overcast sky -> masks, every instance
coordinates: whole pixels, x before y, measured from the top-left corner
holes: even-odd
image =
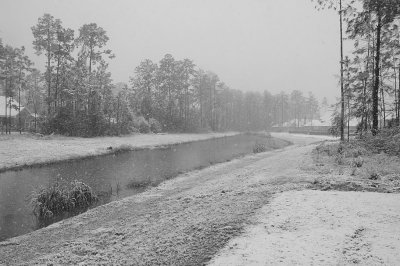
[[[110,40],[108,46],[117,56],[110,63],[110,69],[114,82],[127,82],[135,67],[143,60],[147,58],[157,62],[166,54],[170,53],[177,59],[190,58],[198,66],[206,70],[210,70],[218,74],[221,80],[234,89],[259,91],[268,90],[273,93],[297,89],[306,92],[313,91],[320,100],[326,95],[331,102],[339,93],[337,76],[339,72],[339,25],[337,14],[333,11],[317,11],[310,0],[135,0],[0,0],[0,36],[4,43],[16,46],[25,46],[29,55],[39,69],[43,69],[45,58],[34,55],[32,44],[33,39],[31,28],[44,13],[49,13],[63,22],[63,26],[74,29],[77,36],[80,25],[94,22],[107,31]]]

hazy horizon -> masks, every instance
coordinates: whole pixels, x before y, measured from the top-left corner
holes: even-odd
[[[80,27],[84,24],[93,22],[107,31],[110,40],[107,47],[115,53],[116,58],[110,61],[110,70],[114,82],[128,82],[135,68],[143,60],[147,58],[157,62],[166,54],[171,54],[177,59],[190,58],[200,68],[214,72],[231,88],[246,91],[262,91],[267,90],[274,94],[283,91],[301,90],[305,93],[311,90],[320,100],[326,96],[331,103],[339,94],[337,75],[339,71],[339,33],[337,13],[332,10],[317,11],[311,0],[263,1],[259,0],[243,1],[220,0],[190,1],[179,0],[121,1],[113,2],[105,0],[67,1],[42,0],[38,1],[18,0],[2,0],[3,7],[0,11],[0,36],[5,44],[26,47],[27,53],[40,70],[44,70],[45,56],[35,56],[32,44],[33,38],[31,28],[44,13],[49,13],[63,22],[63,26],[74,29],[76,36]]]

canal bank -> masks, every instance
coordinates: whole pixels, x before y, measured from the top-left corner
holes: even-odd
[[[38,219],[33,213],[33,206],[31,202],[37,192],[55,185],[60,186],[67,186],[76,180],[90,186],[100,200],[92,207],[98,206],[143,192],[149,187],[156,186],[165,180],[173,178],[182,173],[207,167],[214,164],[224,162],[251,153],[256,145],[262,143],[266,151],[290,145],[287,141],[272,138],[264,134],[237,134],[237,135],[218,137],[184,143],[159,146],[151,146],[153,148],[113,149],[113,154],[105,154],[83,159],[55,162],[47,165],[33,166],[17,171],[7,171],[0,174],[0,241],[16,236],[28,233],[73,215],[69,213],[64,213],[44,219]]]
[[[78,264],[107,265],[111,264],[156,265],[199,265],[210,260],[231,238],[240,234],[257,210],[269,202],[272,195],[283,191],[307,187],[314,179],[303,174],[302,167],[312,163],[307,155],[315,147],[306,145],[322,139],[308,137],[297,144],[283,149],[247,156],[200,170],[180,175],[176,178],[165,182],[142,193],[98,207],[78,216],[60,222],[43,229],[18,237],[10,239],[0,244],[0,263],[31,265],[38,264]]]
[[[17,133],[10,135],[0,135],[0,172],[23,169],[29,166],[35,166],[49,164],[62,161],[80,159],[93,157],[101,155],[114,153],[118,151],[151,148],[163,146],[190,142],[236,135],[241,134],[238,132],[222,132],[220,133],[182,134],[139,134],[116,137],[102,137],[90,138],[68,137],[57,135],[44,136],[37,134],[31,134],[25,133],[21,135]]]

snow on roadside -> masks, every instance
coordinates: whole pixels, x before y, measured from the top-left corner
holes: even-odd
[[[271,136],[274,137],[284,139],[292,142],[296,144],[297,145],[307,145],[314,142],[329,141],[336,141],[339,139],[337,138],[332,136],[320,135],[313,135],[299,134],[295,134],[283,132],[271,132]]]
[[[83,157],[105,154],[110,152],[108,148],[112,146],[113,150],[121,148],[148,148],[179,143],[196,141],[239,134],[235,132],[226,132],[224,133],[184,134],[141,134],[118,137],[102,137],[90,138],[68,137],[59,136],[41,137],[30,135],[0,135],[0,170],[6,168],[13,168],[26,165],[30,165],[65,160]]]
[[[346,265],[350,264],[373,265],[398,265],[400,258],[400,200],[400,194],[391,194],[364,192],[308,191],[291,191],[280,194],[269,204],[263,207],[257,215],[255,225],[248,227],[243,235],[231,240],[225,248],[211,261],[210,265]]]

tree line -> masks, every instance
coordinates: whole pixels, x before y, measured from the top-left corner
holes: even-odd
[[[289,94],[283,92],[275,95],[267,91],[262,92],[244,92],[230,88],[213,72],[200,69],[189,59],[177,60],[168,53],[157,63],[147,59],[142,62],[134,69],[128,84],[120,83],[114,84],[108,69],[108,62],[116,56],[107,47],[108,37],[106,31],[95,23],[86,24],[80,27],[77,34],[71,29],[64,27],[61,21],[45,13],[31,29],[34,38],[33,47],[38,55],[44,55],[46,65],[44,74],[33,67],[23,48],[16,48],[0,43],[0,67],[6,101],[10,104],[16,98],[33,112],[43,133],[56,133],[74,136],[92,136],[125,134],[138,131],[142,132],[179,131],[183,132],[236,130],[245,131],[267,129],[274,125],[282,125],[289,122],[296,127],[319,117],[319,103],[311,92],[307,97],[300,91],[296,90]],[[10,122],[6,122],[8,131],[12,130]],[[8,104],[9,108],[21,108]],[[23,126],[19,122],[18,129]]]
[[[398,126],[400,121],[400,33],[399,29],[400,23],[400,0],[361,0],[357,1],[351,0],[331,0],[327,1],[317,0],[319,6],[338,9],[341,21],[346,23],[344,29],[347,38],[353,42],[354,46],[350,54],[343,56],[341,62],[341,80],[342,88],[340,109],[341,117],[335,120],[339,127],[343,127],[353,118],[357,118],[360,122],[358,126],[359,133],[370,132],[375,135],[384,127],[393,126]]]
[[[172,55],[168,54],[163,57],[158,64],[146,59],[135,69],[134,74],[130,79],[131,97],[131,105],[136,113],[142,115],[147,119],[153,118],[160,122],[168,130],[180,129],[184,131],[200,129],[209,129],[214,131],[225,130],[264,130],[274,125],[280,125],[291,120],[294,126],[304,124],[299,121],[316,119],[319,115],[319,103],[312,93],[306,98],[301,91],[295,90],[290,95],[283,92],[277,95],[273,95],[267,91],[261,92],[244,92],[229,88],[215,73],[197,68],[190,59],[176,60]]]

